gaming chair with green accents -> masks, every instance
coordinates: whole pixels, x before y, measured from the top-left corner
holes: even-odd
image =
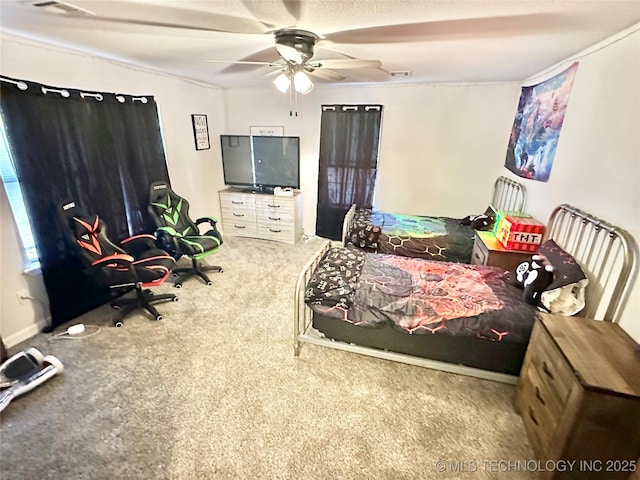
[[[161,247],[170,253],[176,260],[184,255],[190,258],[193,266],[173,269],[174,274],[178,276],[174,286],[180,288],[185,280],[193,276],[198,276],[208,285],[213,284],[205,272],[209,271],[224,272],[220,266],[212,266],[200,264],[201,260],[216,252],[223,242],[221,236],[216,227],[217,220],[213,217],[204,217],[193,221],[189,216],[189,202],[173,192],[167,181],[153,182],[150,187],[150,201],[148,209],[157,226],[156,236]],[[204,233],[200,233],[200,225],[209,223],[208,229]]]

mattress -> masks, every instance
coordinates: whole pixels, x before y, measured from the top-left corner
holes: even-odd
[[[522,290],[512,284],[508,272],[495,267],[426,260],[392,255],[366,252],[353,247],[332,247],[324,257],[308,283],[304,300],[314,313],[313,326],[330,338],[360,345],[513,374],[518,373],[538,310],[524,301]]]

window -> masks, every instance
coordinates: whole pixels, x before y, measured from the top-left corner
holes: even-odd
[[[34,239],[22,195],[22,191],[14,167],[5,133],[4,125],[0,115],[0,174],[20,236],[24,253],[25,271],[29,272],[33,272],[40,269],[40,264],[35,245]]]

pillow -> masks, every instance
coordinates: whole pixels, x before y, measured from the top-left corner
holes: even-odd
[[[537,254],[545,257],[551,265],[553,265],[555,274],[553,282],[545,290],[551,290],[562,287],[585,280],[586,277],[580,266],[573,257],[563,249],[553,240],[547,240],[538,249]]]
[[[575,259],[552,240],[547,240],[532,257],[530,261],[520,263],[510,275],[513,284],[524,289],[523,296],[524,300],[536,306],[541,310],[556,314],[567,315],[574,315],[584,308],[585,302],[584,296],[588,279]]]
[[[570,316],[576,314],[585,307],[585,291],[588,280],[582,269],[573,256],[568,253],[552,240],[548,240],[540,246],[537,253],[545,257],[554,268],[554,279],[541,295],[541,303],[552,313]]]

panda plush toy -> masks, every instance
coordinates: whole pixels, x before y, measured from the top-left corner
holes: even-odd
[[[542,310],[549,311],[541,302],[541,298],[543,291],[554,281],[554,268],[543,255],[533,255],[530,261],[521,263],[515,270],[515,284],[523,289],[523,297],[526,302]]]
[[[483,231],[490,230],[493,224],[493,220],[487,215],[482,214],[480,215],[470,215],[462,219],[460,222],[461,225],[469,225],[474,229]]]

